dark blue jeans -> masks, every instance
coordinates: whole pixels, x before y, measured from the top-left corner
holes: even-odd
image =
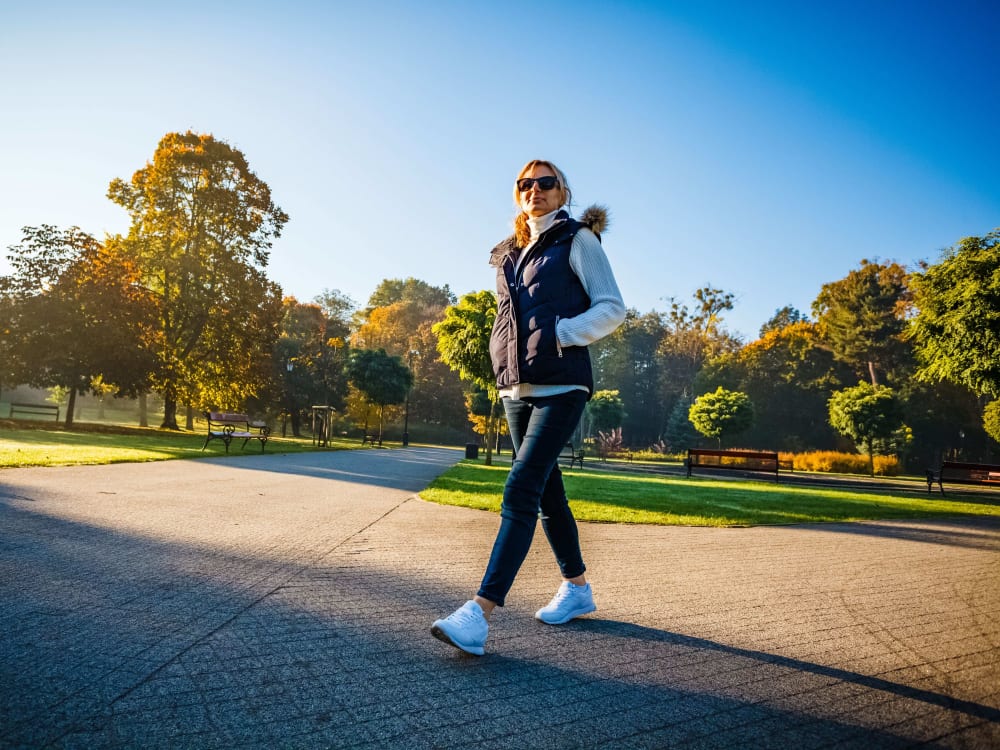
[[[543,529],[565,579],[583,575],[585,569],[580,549],[576,523],[569,506],[558,463],[558,457],[577,426],[587,400],[587,392],[577,390],[551,397],[516,400],[504,398],[503,403],[516,455],[505,486],[501,511],[501,524],[478,595],[502,606],[531,545],[540,512]]]

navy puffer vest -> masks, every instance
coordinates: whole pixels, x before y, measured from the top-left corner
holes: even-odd
[[[553,226],[543,233],[515,272],[515,261],[520,250],[512,236],[492,250],[490,262],[497,268],[498,309],[490,341],[490,352],[498,386],[504,388],[520,383],[536,385],[581,385],[593,392],[593,374],[587,347],[568,346],[559,348],[556,335],[557,319],[575,317],[590,308],[590,299],[568,261],[575,234],[585,225],[569,217],[565,211],[560,211]]]

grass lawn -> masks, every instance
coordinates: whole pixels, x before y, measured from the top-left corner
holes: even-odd
[[[564,472],[563,477],[574,514],[578,520],[600,522],[711,526],[735,526],[910,518],[926,518],[967,515],[1000,516],[1000,500],[995,496],[952,498],[816,487],[782,486],[771,481],[725,480],[628,474],[588,470],[584,472]],[[428,501],[499,512],[503,487],[509,468],[505,465],[489,467],[466,459],[438,478],[419,495]]]
[[[203,452],[205,436],[203,432],[170,431],[152,428],[94,426],[80,425],[71,431],[52,429],[0,429],[0,468],[118,463],[123,462],[138,462],[226,455],[224,444],[219,440],[213,440]],[[269,439],[265,453],[290,453],[316,450],[308,438],[277,438]],[[230,447],[230,455],[260,453],[258,441],[248,441],[245,452],[240,450],[241,440],[234,440]],[[331,442],[331,449],[358,448],[359,442],[336,439]]]

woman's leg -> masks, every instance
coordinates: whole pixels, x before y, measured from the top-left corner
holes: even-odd
[[[501,513],[501,524],[480,590],[476,596],[501,606],[531,545],[543,495],[562,449],[576,428],[587,399],[584,391],[572,391],[558,396],[520,401],[505,399],[504,404],[516,453],[505,487]],[[560,479],[556,491],[562,489]]]
[[[582,559],[576,522],[569,505],[558,463],[552,469],[540,502],[542,527],[559,566],[563,578],[582,585],[586,581],[582,578],[586,569]]]

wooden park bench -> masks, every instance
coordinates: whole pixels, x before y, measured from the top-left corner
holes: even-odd
[[[701,468],[716,470],[728,470],[746,472],[759,472],[773,474],[777,482],[779,469],[778,452],[735,450],[689,449],[686,462],[687,476],[690,477],[694,469]]]
[[[59,422],[59,413],[60,409],[57,405],[45,404],[10,403],[10,418],[15,419],[18,414],[26,416],[27,418],[44,417],[54,417],[55,422]]]
[[[564,447],[560,455],[560,458],[570,460],[566,468],[572,468],[575,463],[578,463],[581,469],[583,468],[584,452],[582,449],[577,450],[571,443],[567,443]]]
[[[223,440],[228,454],[230,443],[235,439],[243,439],[242,451],[249,440],[259,440],[262,454],[271,430],[264,422],[251,420],[247,414],[220,412],[204,412],[208,425],[207,438],[202,448],[203,452],[210,442],[215,439]]]
[[[372,447],[382,447],[382,439],[376,434],[366,434],[363,438],[362,444],[363,448],[366,444]]]
[[[941,494],[944,496],[943,483],[955,484],[1000,487],[1000,465],[943,461],[938,469],[930,469],[926,470],[928,490],[931,493],[934,482],[938,484]]]

